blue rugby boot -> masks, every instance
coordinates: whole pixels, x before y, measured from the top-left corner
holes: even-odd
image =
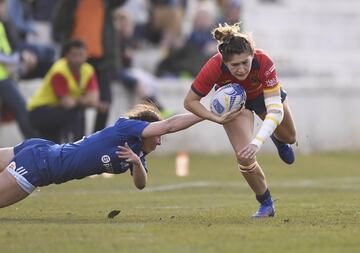
[[[276,139],[277,138],[273,135],[271,135],[271,139],[275,145],[278,151],[278,153],[280,157],[285,163],[290,164],[294,163],[295,159],[295,154],[293,149],[291,145],[286,143],[284,143]]]
[[[252,216],[252,218],[262,218],[273,217],[275,214],[275,209],[273,201],[271,197],[269,197],[261,203],[259,208]]]

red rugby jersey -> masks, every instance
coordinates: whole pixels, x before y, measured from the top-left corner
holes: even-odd
[[[256,49],[252,63],[251,70],[248,76],[245,80],[241,81],[234,77],[222,61],[222,57],[220,53],[215,54],[202,68],[196,77],[191,87],[192,90],[198,95],[202,97],[207,95],[215,85],[220,87],[229,83],[238,83],[242,85],[247,94],[247,99],[251,100],[262,94],[264,89],[270,89],[275,87],[278,83],[275,66],[269,56],[259,49]]]

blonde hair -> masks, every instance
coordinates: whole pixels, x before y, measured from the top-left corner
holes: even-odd
[[[136,107],[133,108],[133,109],[126,113],[126,115],[129,119],[133,119],[145,121],[150,122],[154,122],[162,120],[161,118],[159,109],[152,103],[145,101],[144,101],[134,106]]]
[[[253,55],[255,50],[255,43],[250,35],[246,33],[241,32],[240,23],[237,23],[233,25],[229,25],[226,23],[223,25],[221,24],[216,28],[212,31],[213,38],[217,40],[219,44],[218,49],[222,56],[224,61],[229,61],[234,54],[248,53]]]

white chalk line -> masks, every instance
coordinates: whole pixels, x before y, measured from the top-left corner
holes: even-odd
[[[296,189],[296,188],[303,189],[309,189],[350,190],[360,190],[360,177],[345,177],[343,178],[330,178],[307,180],[293,180],[286,182],[280,182],[272,181],[268,182],[269,187],[273,188]],[[141,191],[144,192],[164,192],[200,188],[239,188],[241,189],[249,187],[240,177],[239,182],[233,181],[216,182],[214,181],[199,181],[180,183],[170,184],[155,186],[151,186]],[[58,191],[52,191],[50,192],[39,188],[41,195],[45,194],[54,195],[60,194],[67,195],[65,194],[78,195],[99,194],[122,193],[132,193],[139,192],[134,186],[134,189],[117,188],[100,190],[97,189],[93,190],[67,190],[63,188]],[[39,195],[36,191],[31,195]]]

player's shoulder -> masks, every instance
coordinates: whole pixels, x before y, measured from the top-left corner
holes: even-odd
[[[205,69],[206,73],[218,73],[219,71],[223,71],[223,62],[222,55],[219,53],[217,53],[211,57],[207,62],[203,68],[203,72]]]
[[[214,66],[221,66],[222,62],[223,62],[222,59],[222,55],[219,53],[217,53],[211,57],[208,61],[208,64],[210,64]]]
[[[117,121],[116,120],[115,127],[125,129],[142,129],[149,125],[149,122],[136,119],[130,119],[127,117],[120,117]]]
[[[272,61],[270,56],[262,49],[256,48],[255,51],[255,55],[256,59],[260,62],[265,61]]]
[[[129,118],[125,117],[119,117],[117,121],[116,121],[114,125],[120,125],[125,124],[130,122],[128,121],[131,121]]]
[[[222,57],[221,53],[217,52],[217,53],[213,55],[210,59],[212,59],[218,61],[222,61]]]

